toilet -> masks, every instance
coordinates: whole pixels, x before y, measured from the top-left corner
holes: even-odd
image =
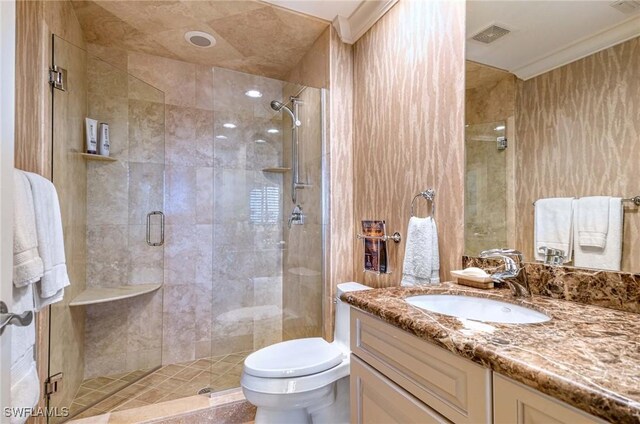
[[[371,288],[357,283],[351,282],[337,285],[334,340],[331,344],[321,338],[308,338],[291,340],[275,344],[256,351],[246,358],[241,379],[241,385],[246,399],[257,407],[255,423],[260,424],[337,423],[349,423],[350,324],[349,313],[349,305],[342,302],[339,297],[346,292],[366,290]]]

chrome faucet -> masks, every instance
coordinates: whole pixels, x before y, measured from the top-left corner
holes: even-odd
[[[523,265],[523,256],[521,252],[513,249],[493,249],[482,251],[479,258],[499,258],[504,261],[505,271],[495,273],[491,275],[492,280],[497,283],[506,283],[510,288],[515,297],[530,297],[531,295],[527,275]]]

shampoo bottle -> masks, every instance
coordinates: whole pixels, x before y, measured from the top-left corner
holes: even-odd
[[[86,152],[90,154],[97,154],[97,121],[90,118],[85,118],[86,142]]]
[[[109,125],[106,123],[100,123],[99,134],[98,154],[105,156],[109,156],[110,150],[110,146]]]

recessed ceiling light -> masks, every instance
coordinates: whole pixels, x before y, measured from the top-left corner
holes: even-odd
[[[227,139],[227,136],[223,135],[217,135],[216,138],[219,139]]]
[[[265,143],[267,142],[263,139],[257,139],[256,138],[255,143]]]
[[[271,128],[267,130],[268,133],[273,134],[279,133],[279,130],[274,128]]]
[[[258,98],[262,97],[262,93],[260,91],[256,90],[249,90],[245,92],[245,95],[252,98]]]
[[[224,123],[223,126],[225,128],[232,129],[236,128],[236,125],[232,123]]]
[[[205,32],[199,31],[188,31],[184,36],[186,41],[192,45],[196,47],[203,48],[208,48],[212,47],[216,45],[216,40],[212,35]]]
[[[497,131],[501,131],[505,129],[506,127],[503,125],[502,125],[495,127],[494,130]]]

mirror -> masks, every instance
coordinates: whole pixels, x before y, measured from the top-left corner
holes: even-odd
[[[548,257],[539,248],[562,248],[564,265],[640,273],[640,207],[631,199],[640,193],[640,6],[599,1],[467,1],[465,140],[465,255],[476,256],[485,248],[512,247],[523,252],[527,261],[557,260],[558,253],[548,250]],[[565,200],[544,200],[558,197]]]

